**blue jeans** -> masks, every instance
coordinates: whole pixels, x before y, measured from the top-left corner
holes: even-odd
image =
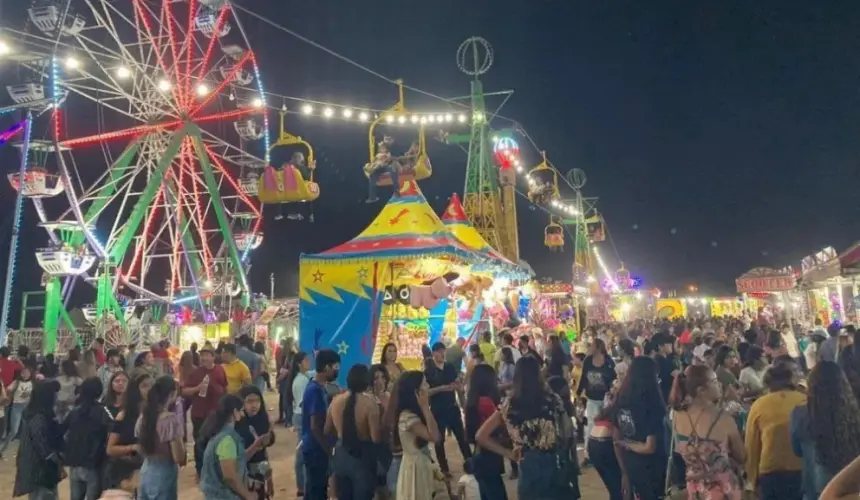
[[[395,196],[397,196],[399,192],[399,174],[396,168],[391,165],[377,167],[369,176],[369,200],[376,200],[377,198],[376,191],[377,193],[377,188],[376,184],[381,176],[387,173],[390,174]]]
[[[338,443],[335,448],[332,460],[332,468],[339,500],[373,500],[377,483],[376,462],[367,463],[367,460],[351,455],[342,444]]]
[[[137,500],[177,500],[178,496],[178,468],[177,464],[170,460],[146,458],[143,463],[140,474]]]
[[[394,455],[387,474],[387,487],[390,493],[393,494],[396,492],[396,488],[398,480],[399,472],[401,466],[402,460],[402,455]]]
[[[50,489],[45,487],[36,487],[33,491],[28,494],[28,500],[55,500],[59,499],[57,488]]]
[[[297,490],[300,491],[304,491],[305,484],[304,461],[303,454],[301,450],[302,420],[302,415],[299,413],[292,413],[292,424],[297,433],[298,439],[295,456],[295,461],[294,465]]]
[[[0,454],[5,452],[12,440],[16,438],[19,431],[23,412],[26,407],[27,403],[13,403],[7,408],[10,421],[9,431],[4,442],[0,448]]]
[[[304,455],[304,471],[305,475],[304,482],[305,486],[304,490],[305,496],[305,500],[327,500],[328,496],[327,491],[329,475],[329,461],[327,456],[318,451]]]
[[[98,500],[101,494],[100,473],[95,469],[80,467],[71,467],[69,472],[70,488],[70,496],[71,500]]]

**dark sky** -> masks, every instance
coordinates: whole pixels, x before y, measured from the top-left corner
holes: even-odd
[[[495,64],[484,78],[486,91],[516,90],[501,113],[519,121],[559,169],[582,168],[588,175],[585,195],[597,197],[625,266],[651,286],[678,287],[695,282],[708,293],[733,293],[733,278],[754,266],[799,265],[800,258],[830,244],[841,251],[860,235],[860,213],[854,192],[860,184],[860,3],[845,1],[820,2],[728,1],[704,9],[685,2],[490,0],[402,2],[387,0],[284,2],[271,0],[238,0],[247,7],[385,75],[444,97],[468,94],[468,78],[458,70],[454,53],[468,36],[486,37],[495,48]],[[269,273],[275,273],[278,295],[295,294],[298,253],[322,251],[358,234],[379,209],[362,203],[367,187],[360,170],[366,159],[366,130],[357,125],[292,118],[293,128],[317,147],[322,198],[313,205],[317,223],[265,220],[266,243],[253,254],[252,286],[268,292]],[[276,93],[356,106],[387,107],[396,97],[393,86],[241,13],[261,66],[265,88]],[[572,251],[552,255],[541,245],[546,216],[519,203],[521,253],[540,275],[569,280]],[[456,147],[430,144],[435,176],[421,185],[431,203],[441,211],[451,193],[463,190],[466,155]],[[23,242],[22,277],[28,288],[38,286],[39,273],[31,251],[46,242],[43,233],[33,232]],[[406,103],[416,110],[447,109],[444,103],[410,92]],[[0,186],[0,219],[11,211],[11,188]],[[601,249],[611,269],[619,262],[609,241]],[[6,171],[15,168],[8,146],[2,156]],[[536,164],[537,152],[523,146],[523,157]],[[35,216],[28,205],[26,228],[32,232]],[[5,276],[6,247],[0,251]]]

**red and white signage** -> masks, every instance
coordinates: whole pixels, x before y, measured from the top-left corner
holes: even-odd
[[[743,277],[736,279],[736,285],[738,293],[767,292],[775,292],[792,290],[795,286],[796,281],[794,277],[788,276],[757,276],[753,277]]]

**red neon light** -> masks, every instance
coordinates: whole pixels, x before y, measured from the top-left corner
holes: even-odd
[[[208,241],[205,234],[205,220],[200,201],[200,196],[196,180],[196,175],[192,172],[192,176],[191,183],[194,196],[198,230],[200,239],[203,246],[203,251],[206,270],[207,278],[211,280],[211,274],[210,263],[212,258],[210,250],[208,246]],[[193,162],[195,158],[192,154],[191,150],[193,146],[190,144],[187,152],[190,162]],[[193,164],[189,164],[189,168],[190,170]]]
[[[230,184],[236,191],[239,196],[251,209],[257,217],[262,217],[261,212],[241,189],[236,181],[223,165],[208,145],[204,145],[209,156],[227,179]]]
[[[188,107],[190,107],[194,93],[192,86],[193,85],[191,75],[191,58],[193,50],[196,45],[194,41],[194,33],[196,14],[196,0],[189,0],[188,19],[188,24],[186,33],[187,41],[186,53],[185,84],[185,91],[188,98]]]
[[[215,30],[212,37],[211,37],[204,56],[203,62],[199,69],[198,79],[202,79],[208,68],[208,64],[211,57],[218,38],[217,34],[220,33],[227,15],[228,10],[228,6],[226,3],[222,7],[216,22]],[[188,33],[191,33],[190,29]]]
[[[140,4],[140,0],[133,0],[135,8],[135,17],[143,22],[146,32],[149,37],[154,49],[159,66],[166,77],[169,73],[164,62],[161,54],[161,50],[157,43],[155,38],[152,33],[151,25],[147,14],[144,8]],[[175,101],[178,102],[178,97],[176,93],[176,86],[173,86],[172,93]]]
[[[173,62],[174,71],[176,79],[176,91],[178,98],[178,102],[180,109],[184,110],[187,103],[186,101],[187,97],[184,93],[184,89],[182,83],[180,73],[180,59],[176,42],[174,30],[174,17],[170,9],[171,0],[163,0],[162,9],[162,16],[168,27],[168,36]]]
[[[62,110],[56,106],[53,111],[52,118],[52,123],[55,136],[57,140],[60,140],[62,130],[61,128]]]
[[[64,147],[84,146],[96,143],[117,139],[126,138],[139,135],[146,135],[152,133],[177,127],[183,124],[183,120],[175,120],[159,124],[149,125],[143,125],[121,130],[91,136],[69,139],[60,143]],[[241,108],[236,110],[198,117],[193,122],[198,124],[231,119],[249,114],[261,112],[261,110],[256,108]]]
[[[154,203],[151,210],[148,215],[144,225],[144,230],[139,241],[125,277],[126,280],[131,279],[135,273],[138,260],[146,244],[147,236],[149,235],[149,231],[160,204],[163,194],[164,184],[162,183],[157,192]]]
[[[183,200],[183,184],[185,155],[187,139],[183,138],[180,148],[180,155],[178,167],[171,164],[171,176],[176,182],[176,196],[175,203],[176,233],[174,238],[172,251],[173,257],[171,284],[171,289],[176,289],[179,278],[179,268],[181,267],[179,255],[179,246],[183,236],[182,232],[183,230],[183,214],[182,210]],[[179,173],[178,179],[176,173],[177,169]]]
[[[219,85],[214,92],[213,92],[197,107],[189,114],[192,116],[208,105],[217,95],[221,93],[227,85],[231,83],[236,76],[238,72],[247,61],[251,58],[252,52],[248,51],[243,57],[232,69],[230,73]]]

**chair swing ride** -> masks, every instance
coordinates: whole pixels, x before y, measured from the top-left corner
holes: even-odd
[[[415,115],[407,116],[408,112],[405,106],[404,95],[404,88],[402,80],[397,80],[398,92],[398,101],[390,108],[380,114],[370,125],[368,133],[369,161],[365,164],[363,171],[368,180],[372,182],[372,177],[376,177],[375,184],[379,186],[391,186],[393,182],[391,174],[385,170],[396,169],[400,183],[411,180],[420,181],[429,178],[432,174],[432,167],[426,151],[425,125],[428,118]],[[418,138],[404,155],[399,157],[393,156],[391,149],[393,139],[386,135],[380,144],[376,143],[375,129],[381,123],[402,125],[407,123],[407,119],[413,124],[419,124]],[[397,192],[399,187],[395,186],[393,191]]]

